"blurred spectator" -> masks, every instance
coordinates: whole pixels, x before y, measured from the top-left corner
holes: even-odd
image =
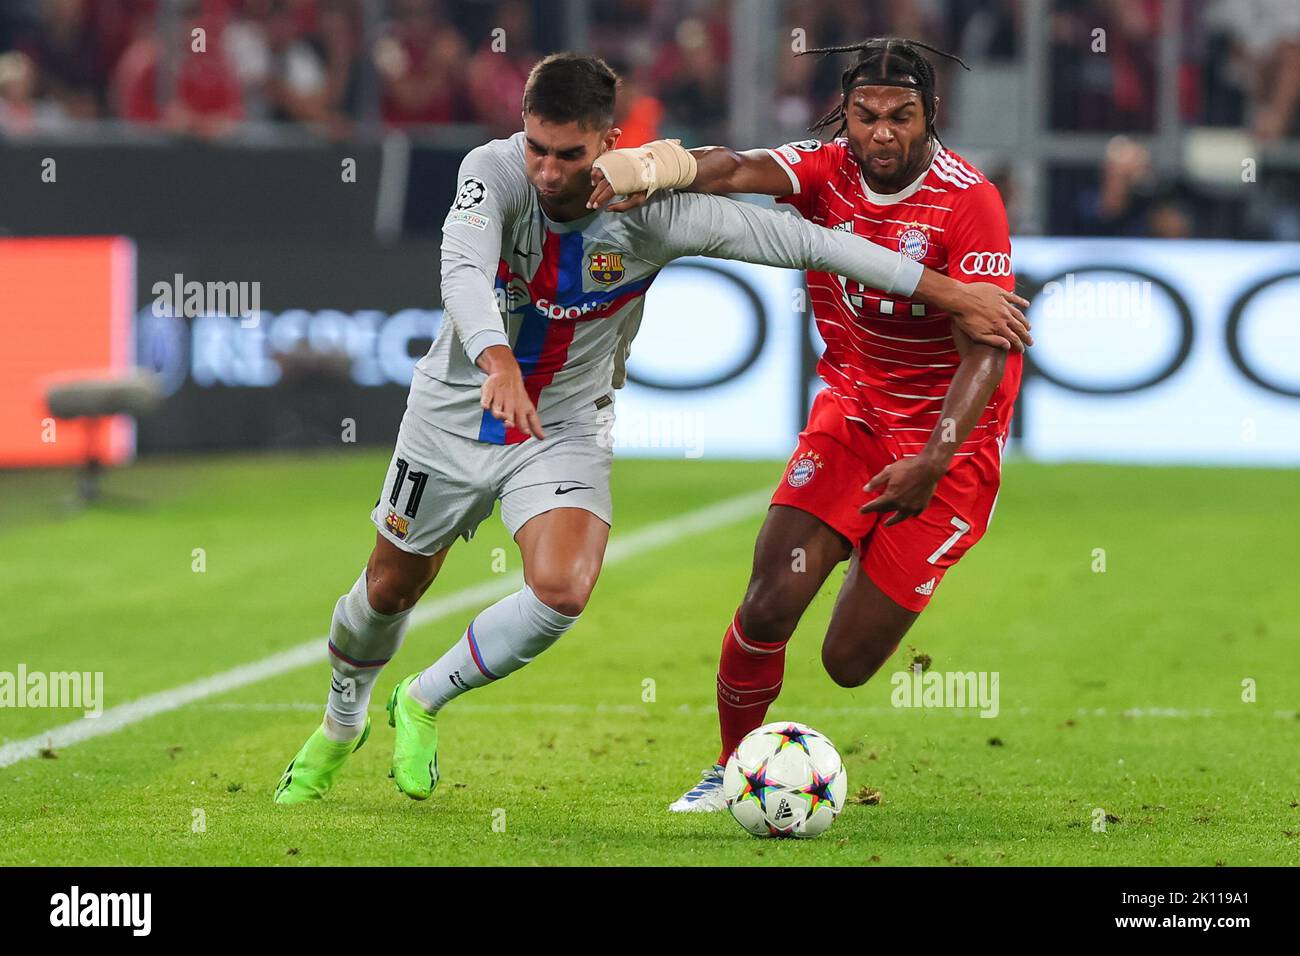
[[[950,0],[947,19],[957,53],[969,62],[985,60],[1006,61],[1014,59],[1018,54],[1018,28],[1019,0]]]
[[[1002,197],[1012,235],[1023,233],[1026,228],[1026,212],[1023,201],[1023,197],[1010,162],[994,160],[992,164],[986,164],[976,156],[976,165],[983,168],[986,176],[995,186]]]
[[[667,134],[691,143],[713,143],[724,141],[728,105],[727,68],[727,43],[720,22],[688,17],[678,25],[672,42],[662,47],[651,75],[659,90],[659,96],[665,108],[664,124]]]
[[[1052,77],[1051,126],[1057,130],[1153,131],[1155,118],[1155,87],[1156,42],[1160,0],[1054,0],[1050,21]]]
[[[228,42],[243,88],[248,118],[319,125],[328,134],[338,139],[348,134],[351,126],[342,108],[356,49],[340,43],[339,18],[344,19],[343,32],[349,33],[347,4],[332,3],[321,11],[320,24],[334,43],[328,46],[325,37],[310,36],[304,28],[306,6],[295,6],[288,0],[248,0],[245,6],[246,19],[234,23],[228,31]]]
[[[168,57],[175,65],[174,90],[164,107],[160,107],[161,59],[165,51],[151,23],[145,25],[118,62],[113,82],[120,115],[127,119],[145,123],[162,123],[167,129],[211,139],[227,134],[244,114],[238,75],[225,43],[225,16],[215,7],[205,10],[200,0],[181,0],[181,28]],[[196,49],[195,30],[201,30],[202,49]]]
[[[1209,11],[1207,17],[1210,24],[1226,31],[1233,44],[1235,70],[1228,75],[1238,78],[1250,97],[1252,107],[1250,120],[1254,135],[1265,141],[1273,141],[1300,130],[1300,19],[1300,0],[1220,0]]]
[[[469,88],[474,120],[487,126],[492,137],[509,136],[520,128],[521,104],[527,77],[532,67],[542,56],[533,47],[533,23],[528,5],[520,0],[507,0],[498,5],[487,21],[490,25],[490,32],[471,60],[469,71]]]
[[[1092,227],[1087,231],[1097,234],[1119,236],[1145,236],[1174,239],[1191,237],[1195,232],[1194,213],[1197,203],[1193,190],[1178,178],[1158,175],[1153,169],[1148,149],[1122,134],[1113,138],[1108,145],[1099,189],[1080,191],[1085,221]]]
[[[358,118],[362,115],[361,92],[361,63],[359,55],[362,37],[360,16],[355,0],[321,0],[316,33],[309,38],[326,64],[326,101],[329,111],[340,117]]]
[[[383,83],[381,115],[387,124],[397,126],[464,121],[469,119],[467,91],[465,85],[468,63],[465,40],[450,24],[435,0],[394,0],[394,26],[378,43],[374,51],[374,62]]]
[[[632,148],[660,138],[659,128],[664,112],[663,105],[652,93],[642,77],[642,71],[615,59],[609,64],[621,77],[615,108],[615,125],[622,130],[618,146]]]
[[[42,106],[33,99],[36,82],[36,71],[31,59],[19,50],[0,54],[0,133],[10,137],[27,136],[38,130],[38,112]]]
[[[35,29],[19,42],[18,48],[27,54],[35,69],[36,81],[35,96],[56,105],[71,118],[90,118],[99,114],[98,91],[102,86],[95,70],[100,61],[96,34],[89,20],[87,0],[42,0],[39,7],[39,20]]]

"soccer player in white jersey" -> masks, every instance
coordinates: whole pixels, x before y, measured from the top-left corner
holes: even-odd
[[[975,338],[1017,350],[1028,337],[1022,300],[995,287],[960,284],[867,241],[724,198],[668,191],[695,177],[695,160],[677,144],[667,143],[655,157],[658,184],[668,187],[629,215],[588,210],[594,162],[618,142],[612,119],[618,77],[599,58],[557,53],[536,64],[525,87],[522,133],[472,149],[463,162],[442,242],[443,327],[429,352],[417,365],[394,453],[372,516],[378,536],[366,567],[334,609],[327,646],[333,673],[323,721],[288,765],[275,792],[278,804],[321,798],[370,731],[369,703],[375,679],[402,642],[412,608],[435,578],[456,538],[468,539],[497,503],[521,554],[525,586],[470,619],[459,641],[431,666],[398,682],[388,700],[389,723],[397,730],[391,770],[398,788],[413,799],[426,799],[437,784],[437,714],[450,700],[526,666],[574,625],[589,599],[601,567],[612,517],[609,483],[612,451],[605,437],[612,389],[622,386],[630,342],[639,324],[646,291],[661,268],[677,256],[702,255],[788,267],[823,269],[941,307],[957,316]]]

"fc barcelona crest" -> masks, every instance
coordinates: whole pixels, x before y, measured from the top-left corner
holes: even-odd
[[[612,284],[621,280],[624,276],[624,269],[621,253],[602,252],[590,255],[589,264],[589,273],[594,281],[604,284]]]

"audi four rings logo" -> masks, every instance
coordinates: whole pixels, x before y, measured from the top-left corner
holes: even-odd
[[[984,252],[973,252],[965,255],[961,261],[960,268],[966,275],[1001,276],[1010,276],[1012,272],[1010,255],[1006,253]]]

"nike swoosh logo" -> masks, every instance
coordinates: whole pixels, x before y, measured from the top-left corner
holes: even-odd
[[[573,491],[580,490],[595,490],[590,486],[574,485],[568,488],[557,487],[555,494],[560,495],[566,494]]]

